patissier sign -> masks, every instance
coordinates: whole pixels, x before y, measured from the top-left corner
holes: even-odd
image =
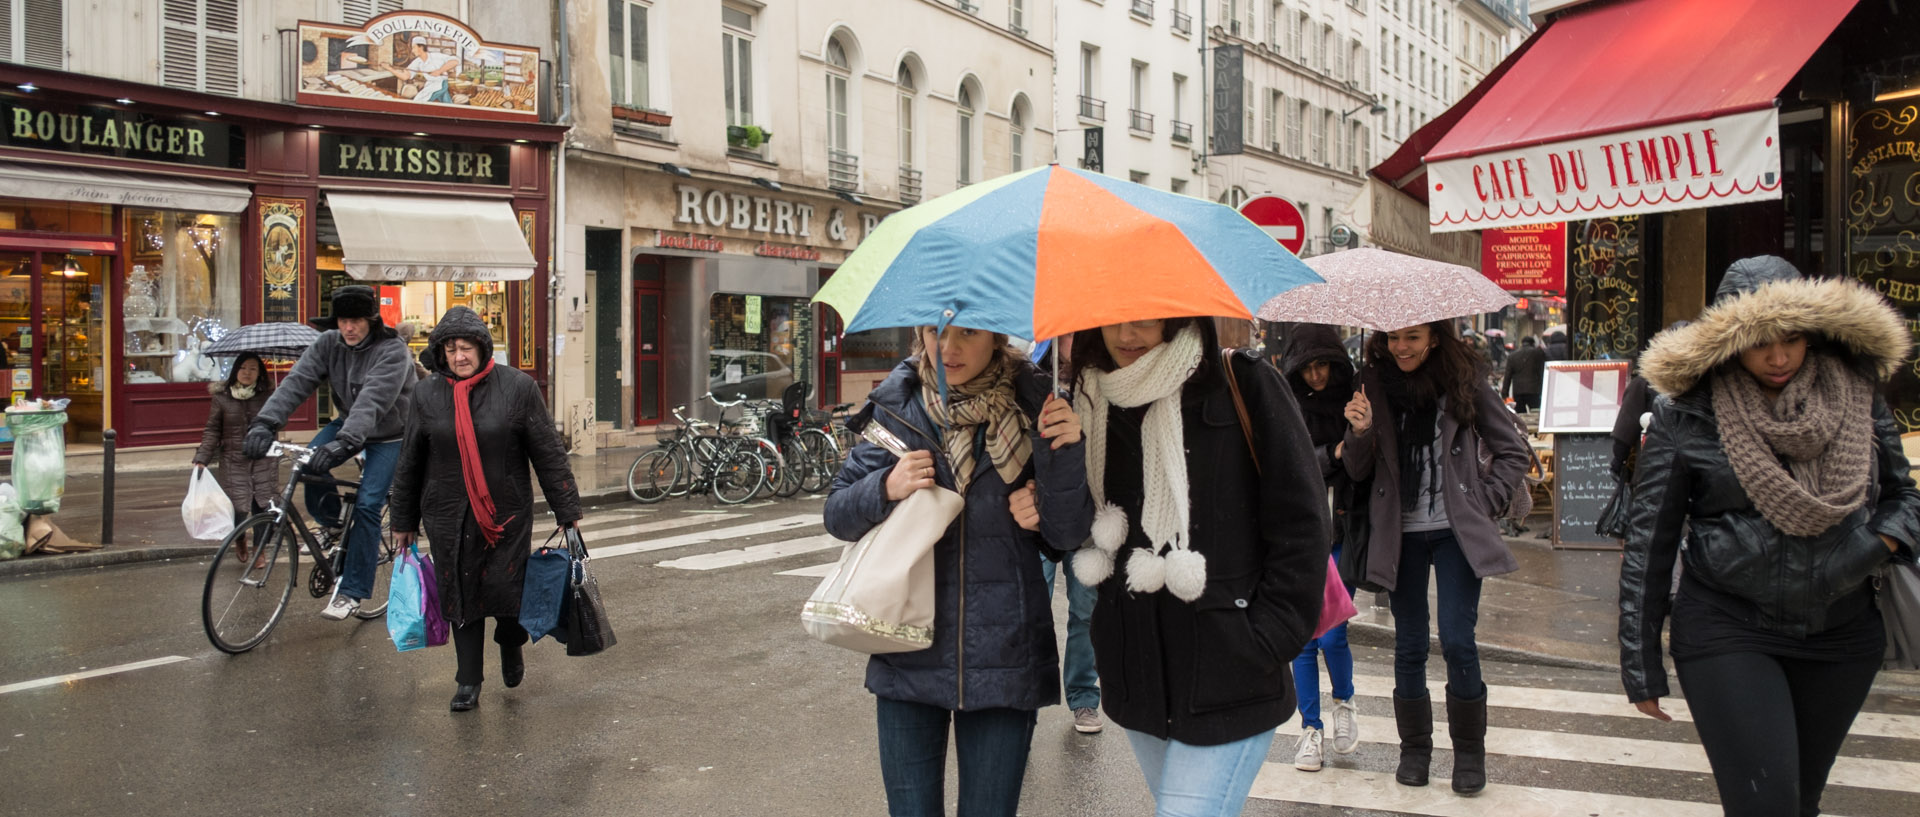
[[[1431,231],[1445,232],[1668,211],[1781,198],[1780,154],[1777,110],[1770,108],[1569,140],[1427,161]]]

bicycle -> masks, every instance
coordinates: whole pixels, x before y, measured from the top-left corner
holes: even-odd
[[[776,497],[784,498],[791,497],[801,489],[799,476],[789,462],[787,450],[766,435],[771,429],[767,420],[777,415],[777,404],[764,400],[749,400],[742,394],[729,401],[724,401],[709,391],[701,397],[720,408],[719,432],[749,440],[756,446],[766,468],[766,475],[763,488],[770,489]],[[731,421],[726,418],[727,409],[742,406],[741,420]]]
[[[203,627],[213,645],[227,654],[240,654],[262,643],[281,619],[298,578],[299,558],[302,543],[315,563],[308,577],[308,593],[317,599],[337,594],[346,559],[346,542],[354,524],[354,499],[360,483],[303,472],[314,449],[286,443],[276,443],[267,456],[292,456],[296,462],[282,494],[266,510],[244,519],[221,543],[213,555],[203,593],[201,612]],[[315,535],[293,503],[295,487],[303,483],[347,489],[342,498],[340,527]],[[394,549],[382,515],[382,546],[376,557],[373,591],[353,615],[364,620],[378,619],[385,613]],[[251,552],[241,558],[237,551],[251,542]]]
[[[685,405],[673,407],[672,414],[681,424],[672,437],[659,443],[658,447],[637,457],[627,473],[627,491],[637,501],[649,504],[658,502],[669,496],[690,496],[697,491],[710,491],[722,504],[738,504],[748,501],[761,490],[767,475],[766,462],[747,438],[718,434],[714,425],[685,417]]]

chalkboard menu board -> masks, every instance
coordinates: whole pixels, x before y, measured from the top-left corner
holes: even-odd
[[[1594,532],[1598,520],[1615,489],[1616,481],[1610,469],[1612,458],[1612,439],[1608,434],[1588,433],[1561,433],[1554,436],[1555,460],[1553,476],[1554,490],[1554,515],[1553,542],[1556,547],[1599,548],[1617,548],[1617,540]]]

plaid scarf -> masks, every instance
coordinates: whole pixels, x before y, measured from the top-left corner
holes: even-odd
[[[1017,405],[1014,388],[1015,370],[998,357],[983,371],[965,384],[950,387],[951,405],[942,404],[929,356],[923,356],[920,365],[923,401],[936,425],[943,429],[942,442],[955,476],[957,491],[964,495],[975,469],[975,427],[985,425],[985,450],[1005,484],[1013,486],[1032,455],[1027,418]]]

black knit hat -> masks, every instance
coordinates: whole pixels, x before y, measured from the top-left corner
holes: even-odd
[[[369,320],[372,330],[370,334],[375,340],[398,336],[394,330],[385,326],[380,316],[378,296],[374,288],[364,285],[346,285],[335,288],[331,294],[331,315],[312,317],[308,322],[321,330],[333,330],[338,328],[338,320],[342,318],[363,318]]]

